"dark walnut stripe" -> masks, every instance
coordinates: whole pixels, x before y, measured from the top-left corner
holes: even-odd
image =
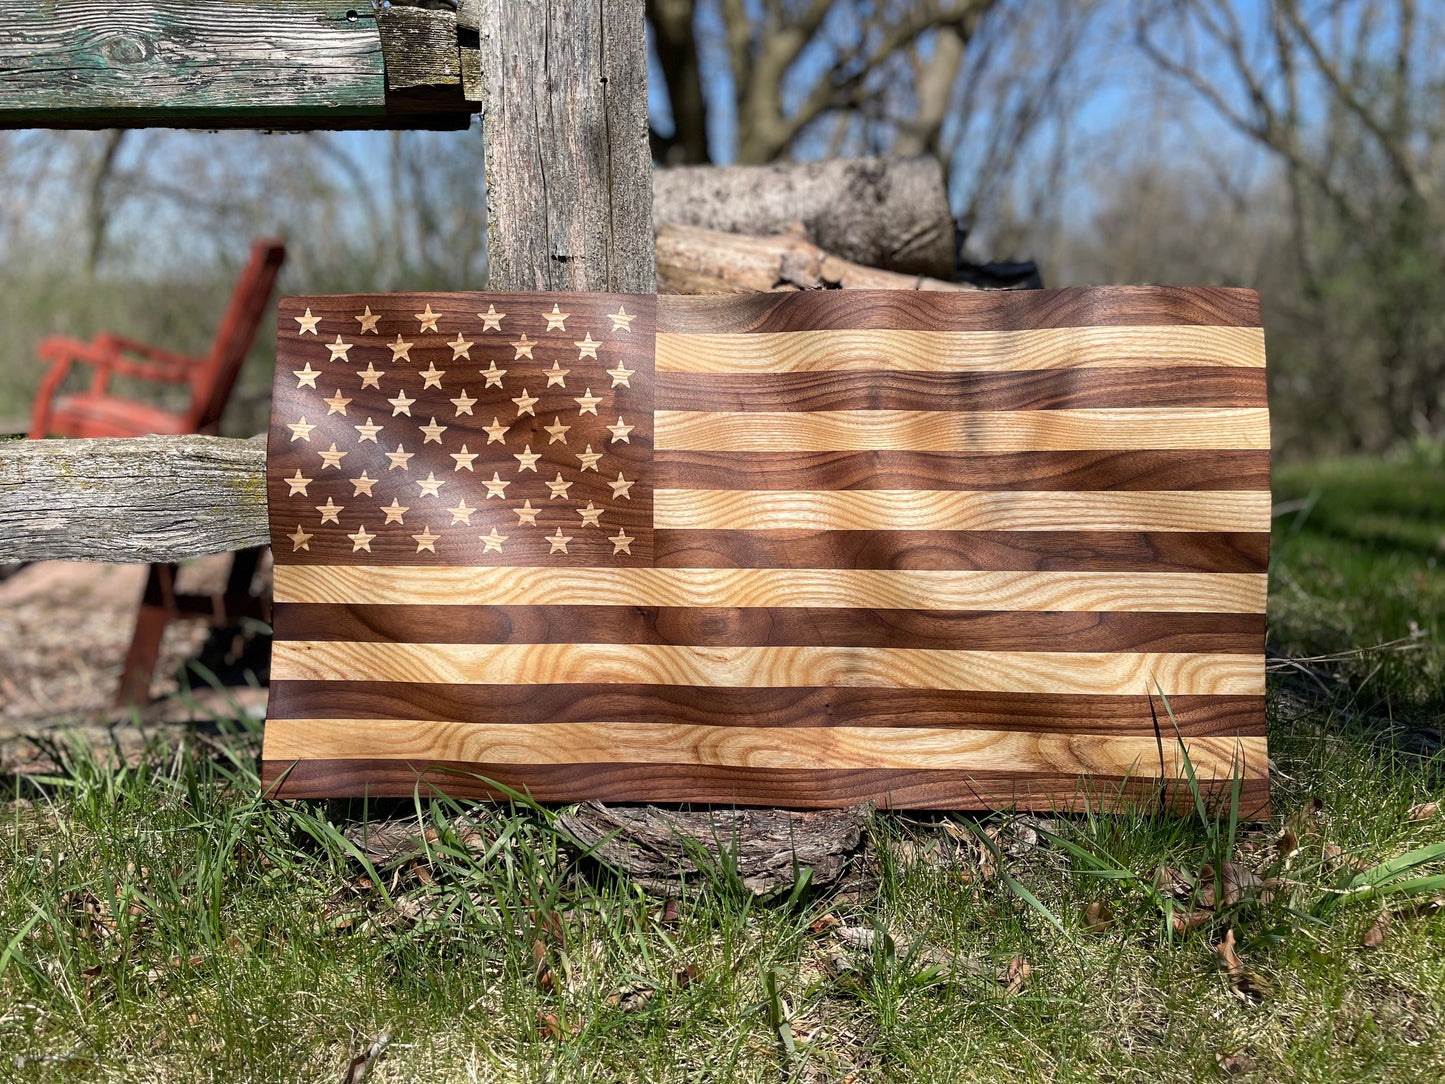
[[[1089,531],[1070,532],[946,531],[660,530],[653,535],[657,567],[916,569],[1018,571],[1264,572],[1267,568],[1269,535],[1265,533],[1220,532],[1216,533]]]
[[[998,292],[912,293],[901,291],[816,291],[741,295],[726,298],[661,295],[657,301],[657,331],[682,334],[871,329],[883,330],[1000,331],[1099,326],[1188,325],[1258,327],[1261,323],[1258,295],[1252,290],[1216,288],[1107,286],[1040,291]]]
[[[1011,651],[1154,652],[1256,654],[1262,650],[1265,627],[1263,614],[1034,612],[957,612],[886,609],[718,608],[606,606],[517,606],[337,605],[277,603],[272,621],[277,638],[284,640],[506,644],[609,643],[708,646],[840,646]]]
[[[492,782],[540,801],[697,802],[801,808],[845,807],[872,801],[884,807],[958,809],[1011,808],[1066,811],[1165,808],[1180,814],[1193,810],[1193,797],[1186,786],[1145,779],[1061,774],[878,769],[819,770],[647,764],[497,765],[482,763],[418,763],[383,760],[267,760],[262,763],[263,793],[274,798],[313,798],[342,794],[373,797],[448,796],[455,798],[507,798]],[[1241,781],[1240,815],[1249,820],[1269,816],[1268,779],[1262,776]],[[1201,788],[1213,809],[1230,800],[1229,780],[1201,781]]]
[[[1266,382],[1264,369],[1191,368],[1186,379],[1175,369],[1074,369],[1009,372],[909,372],[861,371],[736,374],[696,374],[668,372],[657,373],[656,404],[658,410],[725,411],[802,411],[882,409],[924,411],[1008,411],[1032,409],[1178,407],[1221,408],[1266,407]]]
[[[625,720],[634,723],[717,725],[764,727],[843,725],[928,727],[1106,735],[1155,734],[1149,698],[1141,695],[1091,696],[1055,694],[989,693],[856,687],[746,688],[614,684],[568,685],[462,685],[414,682],[321,682],[281,680],[271,683],[268,713],[272,718],[323,718],[453,720],[498,724],[536,724]],[[1185,737],[1256,736],[1264,733],[1264,698],[1256,696],[1175,696],[1168,703]],[[1155,699],[1154,710],[1166,736],[1174,731],[1162,700]]]
[[[653,476],[656,489],[784,490],[874,489],[985,490],[1234,490],[1269,489],[1269,452],[1261,450],[1212,450],[1182,449],[1133,451],[1045,451],[987,454],[894,451],[832,452],[743,452],[657,451]]]

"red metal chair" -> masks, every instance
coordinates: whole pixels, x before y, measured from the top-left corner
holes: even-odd
[[[179,354],[111,334],[101,334],[86,342],[62,336],[48,337],[38,346],[38,355],[52,363],[41,383],[32,415],[29,437],[133,437],[154,434],[214,434],[270,299],[286,251],[282,242],[258,239],[252,246],[249,262],[239,278],[208,353],[199,357]],[[152,564],[116,701],[121,704],[146,701],[165,625],[174,617],[203,618],[219,624],[243,616],[269,617],[267,600],[251,596],[249,588],[261,551],[253,548],[236,554],[225,592],[214,597],[176,594],[174,564]],[[189,403],[182,410],[170,410],[110,393],[109,383],[114,375],[173,385],[190,385]],[[94,372],[88,390],[60,396],[61,387],[76,365],[92,366]]]

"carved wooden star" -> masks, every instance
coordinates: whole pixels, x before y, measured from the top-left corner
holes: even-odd
[[[623,386],[630,388],[630,376],[635,374],[636,370],[626,368],[625,363],[619,362],[618,367],[605,371],[612,379],[611,387]]]
[[[344,506],[336,505],[329,495],[326,504],[319,506],[315,506],[317,511],[321,514],[321,523],[331,522],[339,524],[339,514],[344,508]]]
[[[379,379],[381,372],[375,369],[373,364],[369,363],[365,370],[358,371],[357,375],[361,377],[362,381],[361,387],[364,389],[369,386],[379,389]]]
[[[629,434],[635,427],[624,422],[623,418],[619,415],[617,423],[606,427],[612,435],[612,442],[620,441],[626,443],[630,443]]]
[[[291,487],[288,496],[293,496],[299,494],[305,496],[309,496],[306,488],[313,479],[303,477],[299,468],[293,477],[282,479]]]
[[[544,314],[546,321],[546,330],[565,330],[565,320],[570,317],[570,313],[561,312],[558,304],[554,304],[551,314]]]
[[[390,506],[383,506],[381,510],[386,516],[383,526],[394,522],[404,525],[404,514],[409,510],[409,506],[400,506],[398,499],[394,498]]]
[[[368,332],[375,334],[379,334],[377,330],[377,323],[379,319],[379,315],[372,313],[368,304],[363,313],[354,317],[361,325],[359,334],[364,334]]]
[[[485,499],[489,499],[493,497],[505,498],[505,489],[511,483],[500,479],[499,473],[494,471],[493,480],[482,482],[488,491]]]
[[[299,335],[303,335],[307,333],[317,335],[317,326],[321,317],[312,315],[310,308],[308,307],[303,316],[298,316],[293,318],[300,326]]]
[[[463,414],[472,415],[472,406],[479,400],[469,396],[465,388],[464,388],[460,397],[449,399],[455,409],[455,416],[459,417]]]
[[[572,540],[572,536],[564,536],[560,527],[558,527],[555,534],[546,538],[550,545],[549,555],[560,551],[562,554],[567,554],[567,546]]]
[[[454,468],[454,472],[464,469],[474,472],[473,461],[478,457],[478,453],[468,453],[466,444],[464,442],[459,453],[451,453],[450,457],[454,459],[456,464]]]
[[[625,498],[630,500],[630,489],[635,483],[635,481],[626,480],[620,471],[617,480],[607,483],[613,489],[613,499]]]
[[[419,480],[415,483],[420,487],[421,492],[421,496],[439,497],[439,488],[447,482],[444,479],[440,480],[436,479],[434,473],[429,471],[427,479],[423,480]]]
[[[550,369],[542,370],[543,375],[547,376],[547,387],[551,387],[555,385],[565,388],[565,377],[570,374],[571,369],[562,369],[558,361],[554,360]]]
[[[626,532],[620,529],[619,534],[615,536],[611,536],[608,540],[612,542],[614,546],[613,556],[619,553],[630,555],[630,544],[636,539],[624,533]]]
[[[536,520],[537,510],[532,507],[529,499],[524,501],[524,505],[519,509],[512,509],[519,518],[518,526],[525,524],[536,525]]]
[[[480,373],[486,377],[486,383],[484,387],[491,387],[495,385],[500,388],[504,386],[502,378],[507,372],[507,370],[497,368],[495,361],[491,361],[487,370],[479,370]]]
[[[410,416],[410,406],[417,400],[407,397],[404,390],[398,392],[397,397],[387,400],[393,407],[393,417],[402,414]]]
[[[504,442],[504,437],[510,426],[500,424],[498,419],[494,417],[492,424],[486,427],[482,427],[482,430],[488,434],[488,444],[495,442]]]
[[[383,426],[374,424],[372,419],[369,415],[365,424],[352,426],[358,431],[359,435],[358,443],[370,441],[377,444],[376,436],[383,428]]]
[[[349,362],[348,354],[353,345],[344,342],[340,334],[338,334],[334,343],[327,344],[327,347],[331,354],[329,361],[338,361]]]
[[[416,319],[420,322],[420,332],[430,331],[435,333],[439,333],[437,322],[439,315],[432,312],[429,302],[428,302],[423,313],[414,314]]]
[[[342,396],[340,389],[337,389],[333,397],[323,399],[322,401],[328,404],[328,416],[334,413],[339,413],[344,416],[347,414],[346,407],[352,400]]]
[[[435,387],[439,389],[442,387],[441,378],[447,372],[443,370],[437,370],[433,362],[429,362],[429,366],[427,370],[420,372],[424,379],[423,390],[429,387]]]
[[[602,457],[603,453],[594,453],[589,443],[583,453],[575,453],[581,464],[580,471],[586,472],[587,470],[598,471],[597,463]]]
[[[320,375],[320,371],[312,370],[307,360],[302,370],[293,370],[293,375],[297,378],[298,382],[297,387],[307,386],[316,389],[315,378]]]
[[[521,396],[512,399],[518,410],[518,417],[525,415],[534,415],[534,405],[539,401],[537,397],[531,397],[525,387]]]
[[[484,553],[489,551],[502,552],[502,545],[510,536],[502,535],[497,531],[496,526],[492,526],[489,534],[485,535],[479,536],[479,540],[484,543]]]
[[[625,313],[625,306],[620,306],[618,312],[614,314],[608,314],[608,318],[612,321],[612,331],[622,331],[630,333],[630,326],[632,321],[636,319],[636,315]]]
[[[604,510],[595,508],[594,502],[589,501],[585,509],[577,509],[578,513],[582,518],[582,526],[600,526],[599,518]]]
[[[391,461],[388,469],[390,470],[399,468],[409,470],[409,459],[413,457],[415,453],[408,453],[404,451],[404,445],[399,443],[395,452],[386,452],[385,455]]]
[[[367,532],[365,526],[363,525],[358,528],[358,532],[346,535],[354,543],[353,552],[364,550],[371,553],[370,541],[377,536]]]
[[[310,441],[310,434],[316,427],[316,425],[307,423],[304,414],[300,419],[298,423],[292,423],[287,426],[292,432],[291,441],[293,442],[299,439]]]
[[[417,554],[425,550],[436,554],[435,544],[442,536],[438,534],[432,534],[429,525],[426,525],[421,534],[411,536],[417,544]]]
[[[298,524],[296,531],[287,537],[293,542],[293,552],[300,550],[309,550],[309,540],[315,536],[304,532],[302,526]]]
[[[364,470],[360,477],[349,480],[354,487],[353,497],[363,494],[369,496],[374,496],[372,489],[377,480],[369,477],[368,473]]]
[[[458,332],[457,338],[446,344],[453,349],[453,361],[463,357],[470,360],[469,353],[469,349],[474,343],[464,340],[460,332]]]
[[[323,461],[323,470],[327,468],[335,468],[339,470],[340,460],[348,454],[346,451],[338,451],[335,442],[332,442],[328,450],[318,452],[318,454]]]
[[[518,340],[510,343],[516,352],[514,360],[519,359],[523,357],[532,358],[532,349],[536,345],[536,341],[530,341],[524,331]]]
[[[549,488],[550,492],[549,500],[558,498],[567,499],[569,490],[571,483],[564,480],[562,475],[559,471],[555,480],[546,482],[546,486]]]
[[[497,312],[494,305],[490,305],[486,313],[477,313],[478,317],[483,320],[484,324],[483,330],[500,330],[501,321],[505,318],[506,314]]]
[[[394,342],[387,344],[393,352],[392,363],[401,360],[410,361],[409,351],[414,344],[409,342],[404,342],[399,334]]]
[[[419,431],[425,434],[424,444],[430,442],[442,443],[440,435],[450,427],[437,424],[435,417],[431,417],[429,425],[419,427]]]
[[[597,349],[600,344],[592,340],[589,332],[584,335],[584,340],[578,341],[574,341],[574,345],[579,349],[579,359],[586,357],[597,358]]]
[[[560,423],[560,419],[554,415],[554,421],[551,426],[542,427],[549,435],[549,444],[560,441],[566,444],[566,433],[570,430],[571,426]]]
[[[602,401],[602,397],[593,397],[590,392],[590,386],[586,389],[583,397],[574,397],[574,401],[578,403],[579,407],[579,415],[591,413],[594,417],[597,413],[596,407]]]
[[[519,463],[519,472],[530,470],[536,472],[536,463],[542,456],[538,453],[532,453],[530,449],[530,444],[525,444],[523,453],[514,453],[514,458],[518,459]]]
[[[477,510],[467,505],[464,496],[457,506],[448,509],[452,516],[451,526],[459,523],[463,523],[470,526],[470,517]]]

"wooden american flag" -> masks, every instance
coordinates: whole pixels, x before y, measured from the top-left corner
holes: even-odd
[[[542,293],[299,297],[282,300],[268,482],[275,569],[275,636],[263,776],[270,793],[284,797],[525,792],[540,800],[652,800],[823,807],[873,800],[894,806],[1063,808],[1154,801],[1178,788],[1185,749],[1200,780],[1217,791],[1240,774],[1245,813],[1267,809],[1263,647],[1270,498],[1263,337],[1254,293],[1225,289],[1104,288],[1014,293],[819,292],[714,298]]]

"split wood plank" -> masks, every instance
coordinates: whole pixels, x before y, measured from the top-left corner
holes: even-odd
[[[242,0],[232,3],[179,0],[122,0],[102,6],[78,0],[58,0],[52,4],[11,6],[0,29],[0,127],[98,128],[177,127],[317,129],[348,128],[466,128],[475,109],[462,95],[457,18],[451,11],[388,10],[378,16],[369,4],[346,0]]]

